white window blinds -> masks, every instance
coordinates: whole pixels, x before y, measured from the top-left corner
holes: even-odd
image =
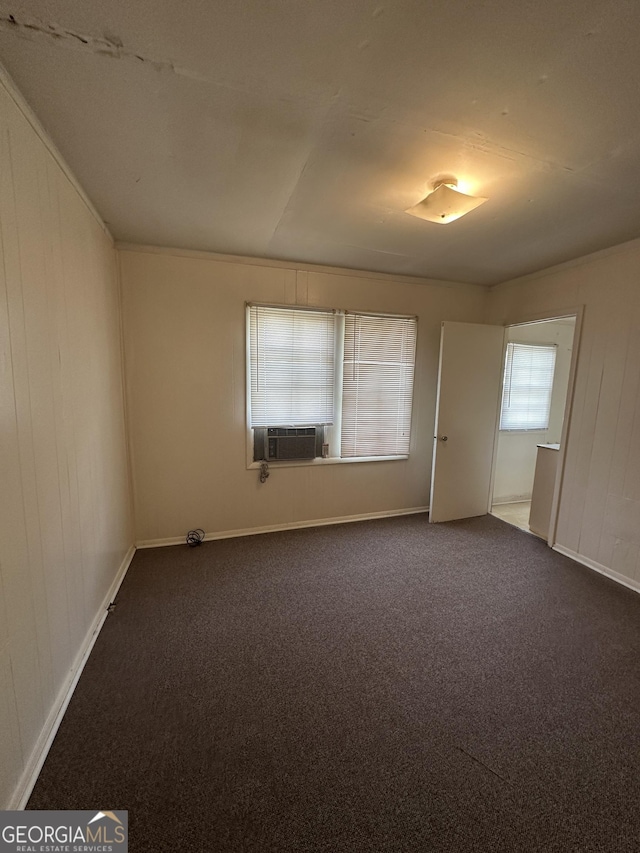
[[[345,318],[341,447],[341,457],[355,457],[409,454],[411,416],[417,325],[415,318],[390,317],[353,314],[348,313]]]
[[[510,342],[507,346],[500,425],[500,430],[540,430],[548,428],[556,355],[556,347],[552,345],[543,345],[523,344]]]
[[[333,312],[312,310],[279,308],[251,305],[249,309],[250,363],[250,412],[249,423],[251,427],[296,426],[334,423],[334,403],[335,316]]]

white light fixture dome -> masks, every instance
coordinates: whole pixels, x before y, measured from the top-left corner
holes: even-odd
[[[465,194],[457,189],[457,179],[450,177],[445,177],[434,182],[434,190],[416,205],[404,212],[422,219],[441,224],[447,224],[465,215],[488,200],[487,198],[475,197]]]

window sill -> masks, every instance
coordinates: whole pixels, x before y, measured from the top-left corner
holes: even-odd
[[[550,430],[547,428],[533,428],[529,429],[525,428],[519,429],[500,429],[498,432],[508,434],[526,434],[524,433],[537,434],[535,433],[542,434],[546,433]]]
[[[395,461],[408,459],[409,455],[353,457],[346,458],[334,457],[297,460],[274,460],[266,461],[270,468],[287,468],[331,465],[370,462]],[[247,465],[247,470],[259,470],[262,462],[252,462]]]

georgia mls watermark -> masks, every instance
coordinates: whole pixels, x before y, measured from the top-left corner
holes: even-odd
[[[0,811],[0,853],[67,853],[128,853],[128,812],[122,810],[110,811],[106,810],[90,811],[53,810],[49,811]]]

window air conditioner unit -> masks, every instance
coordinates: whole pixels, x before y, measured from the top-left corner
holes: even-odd
[[[274,460],[289,460],[312,459],[322,455],[323,427],[310,427],[272,427],[265,430],[264,458],[269,461]]]

